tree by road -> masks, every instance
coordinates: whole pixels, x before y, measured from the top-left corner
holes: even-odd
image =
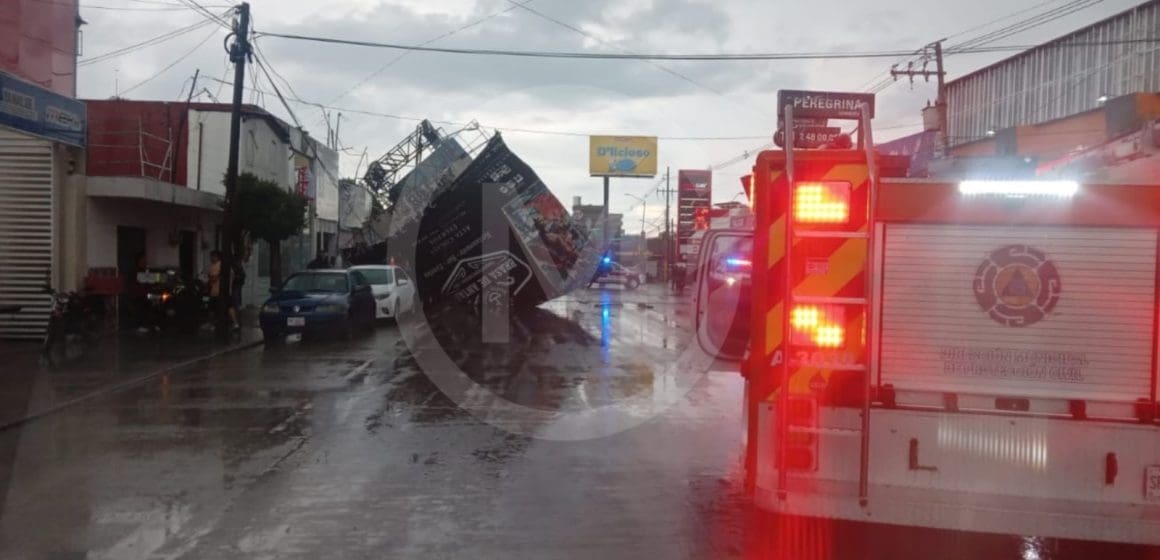
[[[279,286],[282,280],[281,259],[281,242],[297,234],[301,233],[306,223],[308,199],[300,194],[289,191],[272,181],[262,179],[251,173],[244,173],[239,176],[236,202],[237,206],[236,210],[241,229],[248,234],[249,239],[260,239],[266,241],[270,247],[269,256],[270,281],[272,286]]]

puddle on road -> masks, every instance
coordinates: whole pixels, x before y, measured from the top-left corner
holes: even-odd
[[[429,317],[431,334],[417,351],[444,354],[475,383],[496,395],[523,406],[544,411],[574,411],[622,404],[637,399],[651,400],[662,371],[677,360],[679,349],[671,344],[679,335],[661,321],[646,315],[652,305],[607,301],[597,302],[598,311],[591,311],[594,301],[557,301],[509,316],[508,343],[499,344],[483,342],[481,322],[466,312],[451,312]],[[392,389],[393,397],[412,404],[434,386],[411,379]],[[400,353],[395,362],[398,371],[419,371],[421,363],[429,363],[406,352]],[[415,413],[433,420],[448,419],[448,411],[426,411]],[[439,401],[437,409],[450,403]],[[677,384],[661,383],[666,388]]]

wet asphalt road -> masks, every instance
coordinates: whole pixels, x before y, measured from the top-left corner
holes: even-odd
[[[441,344],[407,330],[412,353],[394,325],[348,341],[310,341],[235,353],[158,378],[150,383],[0,434],[0,559],[182,558],[768,558],[784,521],[753,514],[740,488],[743,384],[733,372],[686,373],[677,368],[689,342],[687,303],[658,292],[585,291],[512,321],[507,344],[473,344],[470,331],[478,326],[461,317],[439,318]],[[780,557],[859,558],[1160,558],[1140,548],[913,530],[837,523],[826,544]],[[479,386],[457,395],[446,376],[422,373],[441,366],[423,357],[437,349]],[[504,413],[494,414],[495,395],[505,398]]]

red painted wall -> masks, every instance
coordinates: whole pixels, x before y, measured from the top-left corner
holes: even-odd
[[[0,69],[68,97],[75,97],[75,69],[77,45],[77,0],[0,0]]]
[[[112,100],[87,100],[88,112],[88,142],[87,175],[92,176],[142,176],[142,153],[145,161],[160,165],[165,161],[167,148],[172,149],[170,170],[160,174],[157,167],[145,166],[144,176],[179,185],[185,186],[188,154],[188,105],[180,102],[167,102]],[[139,134],[143,130],[148,136]]]

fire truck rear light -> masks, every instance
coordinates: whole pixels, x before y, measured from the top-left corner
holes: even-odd
[[[820,312],[819,308],[814,306],[802,306],[793,308],[791,323],[794,328],[800,330],[811,330],[817,327],[819,322]]]
[[[1078,182],[1065,180],[1047,181],[990,181],[968,180],[959,183],[959,193],[965,195],[999,195],[1011,197],[1044,196],[1052,196],[1065,198],[1074,196],[1079,190]]]
[[[825,224],[844,224],[849,222],[851,185],[847,182],[803,182],[795,184],[793,214],[795,222],[800,223]]]
[[[832,348],[841,347],[844,343],[844,330],[841,326],[833,325],[824,325],[816,328],[815,333],[815,341],[818,346]]]
[[[841,306],[797,305],[791,310],[790,324],[793,330],[792,344],[805,345],[827,348],[839,348],[845,346],[845,313]]]

